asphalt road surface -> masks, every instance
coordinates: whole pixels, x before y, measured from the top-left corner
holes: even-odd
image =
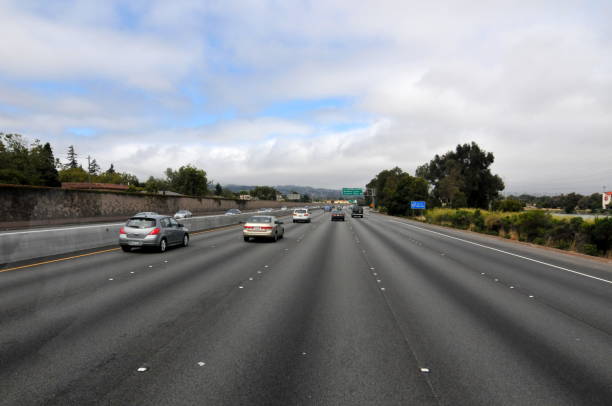
[[[293,224],[285,219],[286,237],[276,243],[243,241],[239,226],[193,235],[189,248],[174,248],[165,253],[112,251],[0,273],[0,405],[356,405],[611,405],[612,397],[612,265],[486,237],[373,214],[343,222],[331,222],[329,213],[316,212],[311,224]]]

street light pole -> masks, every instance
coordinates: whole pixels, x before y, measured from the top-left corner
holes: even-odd
[[[91,164],[90,160],[91,158],[89,154],[87,158],[88,162],[88,175],[89,187],[91,190]]]

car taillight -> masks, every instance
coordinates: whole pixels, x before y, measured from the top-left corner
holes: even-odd
[[[246,226],[245,224],[244,229],[252,229],[255,227],[251,226]]]
[[[159,234],[161,230],[159,229],[161,228],[156,228],[152,230],[148,235],[155,235]]]
[[[307,213],[305,214],[303,215],[305,216],[309,216],[309,214]]]
[[[119,232],[121,234],[126,234],[126,233],[123,227],[122,226]]]
[[[259,228],[262,228],[260,229],[266,230],[270,230],[274,227],[268,226],[263,226]]]

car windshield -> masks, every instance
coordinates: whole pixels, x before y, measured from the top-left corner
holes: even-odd
[[[136,228],[149,228],[154,227],[156,223],[155,219],[143,218],[133,218],[129,219],[126,225],[129,227]]]
[[[271,223],[272,220],[271,217],[256,216],[248,219],[247,223]]]

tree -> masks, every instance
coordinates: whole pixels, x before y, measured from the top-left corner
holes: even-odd
[[[59,175],[55,165],[55,160],[50,143],[46,142],[38,152],[38,159],[36,160],[37,170],[40,180],[40,184],[44,186],[55,187],[61,186],[61,182],[59,180]]]
[[[100,166],[97,163],[96,159],[95,158],[89,162],[88,172],[93,175],[97,175],[100,170]]]
[[[87,182],[89,179],[89,173],[81,167],[71,168],[67,168],[59,171],[59,178],[61,182]]]
[[[565,212],[568,213],[572,213],[576,210],[575,209],[579,202],[583,197],[582,195],[578,194],[572,192],[566,195],[563,195],[563,197],[562,202],[563,200],[562,206]]]
[[[249,194],[252,196],[259,198],[261,200],[276,200],[276,195],[277,197],[278,192],[275,188],[267,186],[256,186],[255,188],[251,190]]]
[[[186,166],[181,166],[176,172],[170,168],[167,167],[166,174],[171,190],[178,193],[191,196],[204,196],[208,193],[206,173],[204,170],[188,165]]]
[[[154,178],[153,176],[150,176],[144,185],[145,191],[156,194],[161,191],[166,190],[168,186],[166,181],[163,179]]]
[[[222,192],[222,196],[226,198],[233,199],[235,199],[239,197],[237,194],[228,189],[223,189]]]
[[[597,211],[602,209],[602,197],[601,193],[594,193],[587,196],[582,197],[578,202],[578,208],[584,210]]]
[[[469,144],[457,145],[456,149],[441,156],[437,155],[430,162],[419,167],[416,172],[417,176],[425,178],[433,187],[432,196],[443,204],[458,205],[449,200],[451,196],[454,200],[459,193],[463,193],[465,197],[467,206],[478,208],[488,208],[489,204],[499,196],[499,192],[504,189],[504,183],[500,177],[491,173],[490,167],[494,160],[493,154],[480,149],[476,142]]]
[[[111,174],[111,175],[116,173],[114,167],[113,163],[112,162],[109,168],[105,173],[110,174]]]
[[[376,200],[377,206],[383,207],[389,214],[398,215],[411,215],[415,214],[410,208],[410,201],[424,201],[428,200],[428,185],[426,180],[418,177],[414,177],[400,169],[398,166],[390,170],[383,170],[373,179],[367,185],[367,189],[376,189]]]
[[[135,175],[128,173],[124,172],[126,173],[119,173],[120,177],[118,178],[120,178],[118,183],[124,185],[134,186],[138,187],[140,184],[138,179]]]
[[[29,148],[26,141],[20,134],[6,134],[0,133],[0,183],[31,185],[54,186],[59,186],[58,174],[55,168],[55,159],[51,147],[49,143],[42,145],[39,140],[35,140]]]
[[[66,166],[66,167],[74,169],[78,167],[77,156],[73,145],[69,145],[67,156],[68,162]]]
[[[439,191],[438,191],[440,199],[443,205],[449,205],[452,207],[465,207],[466,203],[466,199],[465,195],[462,191],[464,184],[461,174],[461,169],[458,163],[451,159],[448,164],[448,175],[441,179],[438,186]],[[456,197],[459,198],[454,202]]]
[[[221,196],[223,192],[223,188],[222,187],[218,182],[215,186],[215,195],[220,196]]]
[[[22,136],[18,134],[6,134],[0,133],[0,183],[13,184],[35,184],[27,177],[27,168],[30,166],[29,151]]]

